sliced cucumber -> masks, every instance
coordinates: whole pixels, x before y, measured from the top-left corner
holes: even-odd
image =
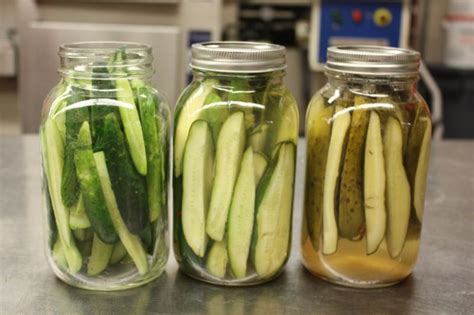
[[[121,216],[118,208],[117,203],[111,184],[110,179],[105,160],[105,156],[103,152],[94,153],[94,157],[100,179],[100,183],[104,194],[110,216],[114,227],[122,243],[127,250],[129,255],[135,264],[140,274],[144,274],[148,272],[148,265],[147,256],[145,251],[138,236],[130,233]]]
[[[253,150],[250,146],[245,152],[242,161],[238,178],[235,187],[229,214],[227,229],[227,243],[230,262],[233,274],[237,278],[241,278],[245,277],[247,268],[247,263],[252,235],[255,213],[254,214],[256,182],[256,173],[254,165],[254,157]],[[265,159],[262,160],[266,163]]]
[[[295,165],[295,144],[288,142],[284,142],[280,147],[277,157],[277,161],[270,178],[263,191],[259,187],[257,199],[256,234],[256,239],[254,259],[255,269],[261,278],[266,278],[270,277],[279,271],[288,257],[291,238],[291,229],[293,196]]]
[[[425,129],[423,133],[423,139],[421,143],[420,151],[417,165],[416,170],[413,193],[413,202],[418,220],[421,221],[423,217],[426,188],[427,176],[428,172],[429,160],[431,145],[431,137],[432,129],[431,122],[427,117],[426,121],[426,125]]]
[[[99,274],[107,268],[108,264],[114,248],[114,245],[102,242],[100,238],[95,233],[92,243],[92,248],[87,267],[87,274],[90,276],[95,276]]]
[[[266,123],[261,123],[250,135],[248,141],[256,153],[257,152],[264,152],[266,149],[267,140],[269,132],[270,126]]]
[[[196,255],[200,257],[204,256],[207,244],[207,239],[205,225],[207,210],[209,206],[214,162],[214,147],[212,139],[212,133],[208,125],[205,121],[199,120],[193,123],[190,129],[189,134],[184,153],[183,175],[182,214],[182,224],[183,232],[186,242]]]
[[[257,152],[256,151],[253,155],[255,174],[255,185],[257,186],[259,183],[268,165],[268,161],[266,157],[261,153]]]
[[[206,233],[213,239],[217,241],[223,240],[227,218],[236,179],[238,174],[245,143],[245,129],[244,114],[241,112],[235,112],[225,122],[219,134],[216,151],[216,172],[214,180],[209,211],[206,223]]]
[[[78,139],[78,145],[75,151],[74,157],[77,175],[79,181],[87,215],[94,230],[102,241],[111,244],[115,243],[118,239],[108,211],[103,191],[102,190],[98,173],[92,150],[92,140],[88,122],[86,120],[80,129]]]
[[[174,159],[175,177],[181,176],[183,169],[183,158],[185,146],[190,128],[194,121],[200,118],[202,108],[207,97],[214,89],[215,81],[213,80],[206,80],[195,90],[189,95],[178,116],[178,120],[176,123],[174,138]]]
[[[226,245],[226,241],[221,241],[219,242],[215,242],[213,243],[208,255],[206,265],[206,269],[213,275],[217,277],[221,278],[225,277],[227,266],[228,261],[228,257]]]
[[[403,132],[399,121],[395,118],[389,117],[386,123],[383,139],[386,180],[386,203],[388,215],[386,237],[388,250],[392,258],[398,257],[403,249],[407,233],[410,214],[410,207],[411,203],[410,188],[403,164],[402,152],[403,150]]]
[[[82,257],[76,245],[69,226],[69,210],[63,204],[61,198],[61,185],[60,180],[62,176],[64,149],[63,139],[57,129],[56,125],[52,119],[47,119],[41,133],[42,151],[49,192],[50,192],[54,217],[58,228],[59,236],[68,265],[68,269],[71,274],[75,274],[81,269],[82,263]]]
[[[127,250],[121,241],[119,241],[119,242],[115,244],[113,249],[112,254],[110,258],[110,264],[112,265],[117,263],[121,261],[127,254]]]
[[[79,197],[77,204],[70,210],[69,223],[69,225],[72,230],[81,229],[85,229],[91,226],[90,222],[87,216],[83,198],[81,193]]]
[[[130,104],[127,106],[120,106],[119,109],[124,128],[125,135],[130,149],[130,153],[134,164],[137,170],[140,174],[145,176],[147,173],[147,159],[143,134],[138,112],[135,102],[133,93],[129,81],[124,78],[120,78],[116,79],[116,94],[117,100]]]
[[[366,228],[367,254],[372,254],[377,250],[385,235],[386,223],[385,196],[385,176],[383,147],[380,120],[378,115],[375,111],[371,111],[370,116],[365,148],[364,177],[364,200]]]
[[[333,120],[332,131],[330,139],[325,175],[325,179],[323,197],[323,254],[332,254],[337,250],[338,234],[338,230],[336,222],[335,203],[336,195],[336,189],[343,149],[347,131],[349,127],[351,119],[349,112],[345,111],[343,107],[336,105]]]
[[[66,258],[62,245],[61,241],[58,238],[54,244],[52,253],[52,257],[54,261],[55,261],[57,265],[66,270],[68,265],[67,262]]]

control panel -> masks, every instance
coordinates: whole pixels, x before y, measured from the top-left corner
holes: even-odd
[[[408,47],[410,13],[409,0],[315,0],[312,7],[311,20],[311,28],[309,44],[309,62],[313,70],[322,70],[326,59],[326,52],[328,47],[338,45],[377,45],[399,47]]]

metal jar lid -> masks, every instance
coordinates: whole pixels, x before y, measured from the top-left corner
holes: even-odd
[[[348,74],[354,74],[368,76],[408,76],[417,75],[420,62],[420,56],[419,52],[412,50],[400,48],[377,46],[352,45],[350,46],[339,46],[329,47],[327,51],[327,62],[325,67],[328,72]]]
[[[194,69],[230,73],[262,73],[286,69],[286,62],[285,58],[286,50],[283,46],[273,44],[256,42],[224,41],[198,43],[192,45],[192,56],[190,66]]]

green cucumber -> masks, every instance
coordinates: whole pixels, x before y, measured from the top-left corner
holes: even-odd
[[[266,150],[267,142],[267,138],[269,133],[270,125],[266,123],[262,123],[256,128],[252,132],[249,137],[248,141],[250,145],[251,145],[255,152],[263,152]]]
[[[262,153],[256,152],[253,155],[255,174],[255,185],[257,186],[259,183],[262,177],[263,176],[268,165],[268,159]]]
[[[200,257],[204,256],[208,240],[206,235],[205,224],[207,210],[209,206],[214,162],[214,148],[211,131],[208,125],[205,121],[199,120],[192,124],[186,144],[184,155],[183,171],[182,218],[182,227],[185,240],[194,253]]]
[[[213,275],[220,278],[224,278],[225,277],[228,261],[228,255],[225,241],[218,242],[214,242],[211,247],[211,248],[207,257],[206,265],[206,269]]]
[[[118,238],[111,221],[107,208],[104,195],[102,191],[95,161],[94,160],[92,148],[92,140],[88,122],[85,120],[79,132],[77,147],[74,155],[77,176],[79,180],[81,190],[87,215],[94,230],[104,243],[114,244]]]
[[[123,105],[119,107],[120,115],[123,123],[126,139],[129,147],[132,160],[137,170],[140,174],[145,176],[147,173],[147,159],[144,138],[138,112],[136,106],[132,89],[128,80],[124,78],[120,78],[116,79],[116,94],[117,100],[128,104],[128,106]],[[105,143],[109,143],[106,140]]]
[[[78,201],[75,206],[71,209],[70,210],[69,222],[69,226],[72,230],[81,229],[85,229],[91,226],[89,219],[87,216],[82,195],[80,193]]]
[[[50,194],[55,221],[58,229],[59,238],[68,264],[68,269],[71,274],[77,273],[80,269],[82,265],[82,258],[74,240],[72,233],[69,227],[69,211],[62,202],[60,193],[61,189],[61,185],[60,180],[62,177],[64,149],[63,140],[53,119],[46,119],[40,135],[42,145],[43,163],[45,169],[48,188]]]
[[[107,145],[103,146],[106,159],[108,171],[110,175],[113,189],[119,208],[122,217],[130,231],[135,234],[139,233],[149,221],[149,214],[145,179],[139,174],[134,166],[130,154],[127,149],[125,138],[121,130],[119,122],[114,114],[110,114],[105,117],[104,128],[104,141]]]
[[[221,129],[224,122],[230,114],[227,103],[222,101],[222,99],[216,91],[210,92],[204,101],[203,112],[201,119],[206,120],[210,126],[213,136],[214,141],[217,142],[219,132]]]
[[[127,255],[127,251],[122,242],[120,241],[114,245],[114,246],[111,257],[110,258],[110,265],[116,264],[117,263],[121,261]]]
[[[254,114],[255,108],[253,108],[253,99],[252,94],[254,93],[254,89],[250,87],[248,80],[241,78],[234,78],[230,83],[231,89],[227,97],[227,101],[231,109],[244,113],[244,117],[245,125],[246,130],[250,130],[254,127],[256,119]]]
[[[61,181],[61,195],[63,203],[67,207],[71,207],[77,202],[79,195],[79,185],[75,171],[74,160],[74,153],[76,146],[78,134],[83,122],[89,120],[89,111],[88,107],[72,108],[65,107],[65,137],[64,160],[63,171]],[[68,106],[72,105],[84,99],[83,98],[77,88],[71,88],[71,95],[68,99]]]
[[[174,143],[174,169],[175,177],[181,176],[183,169],[183,162],[185,146],[192,123],[200,118],[203,105],[209,94],[213,91],[215,82],[214,80],[206,80],[199,85],[190,95],[183,94],[182,97],[186,97],[186,102],[182,107],[177,115],[178,119],[175,124]]]
[[[247,264],[255,216],[254,209],[255,205],[256,173],[254,163],[255,162],[253,150],[250,146],[245,152],[242,160],[239,175],[235,186],[229,213],[227,228],[227,244],[230,263],[233,274],[236,278],[242,278],[246,276]]]
[[[155,102],[155,97],[148,87],[142,87],[138,89],[138,100],[145,144],[148,170],[146,178],[147,186],[149,213],[149,218],[152,223],[154,221],[159,217],[162,210],[163,201],[161,191],[166,188],[162,186],[162,167],[163,159],[161,147],[160,134],[161,129],[157,126],[156,111],[157,105]]]
[[[110,216],[114,227],[122,243],[127,250],[129,255],[135,264],[140,274],[145,274],[148,270],[148,265],[147,256],[140,239],[137,235],[130,233],[121,216],[113,190],[106,164],[104,152],[98,152],[93,154],[97,166],[97,170],[100,178],[100,182]]]
[[[87,267],[87,272],[88,276],[95,276],[99,274],[106,269],[109,263],[114,247],[114,245],[102,242],[100,238],[95,233],[92,243],[91,255],[90,255]]]
[[[257,192],[257,198],[256,233],[254,260],[255,270],[261,278],[267,278],[276,274],[281,268],[288,257],[291,240],[291,227],[294,183],[296,146],[291,142],[283,142],[280,147],[277,156],[277,160],[273,167],[268,169],[271,171],[262,181]]]
[[[52,257],[53,259],[59,267],[63,269],[67,269],[68,264],[67,263],[66,257],[63,249],[61,241],[58,238],[54,244],[52,252]]]
[[[219,134],[216,150],[216,161],[215,176],[213,186],[209,211],[206,222],[206,233],[213,239],[217,241],[223,240],[227,218],[236,179],[238,174],[245,143],[245,131],[244,114],[241,112],[235,112],[225,122]]]

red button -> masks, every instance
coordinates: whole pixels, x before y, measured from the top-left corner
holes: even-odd
[[[356,9],[352,11],[352,19],[354,23],[361,23],[363,18],[363,14],[361,10],[357,9]]]

